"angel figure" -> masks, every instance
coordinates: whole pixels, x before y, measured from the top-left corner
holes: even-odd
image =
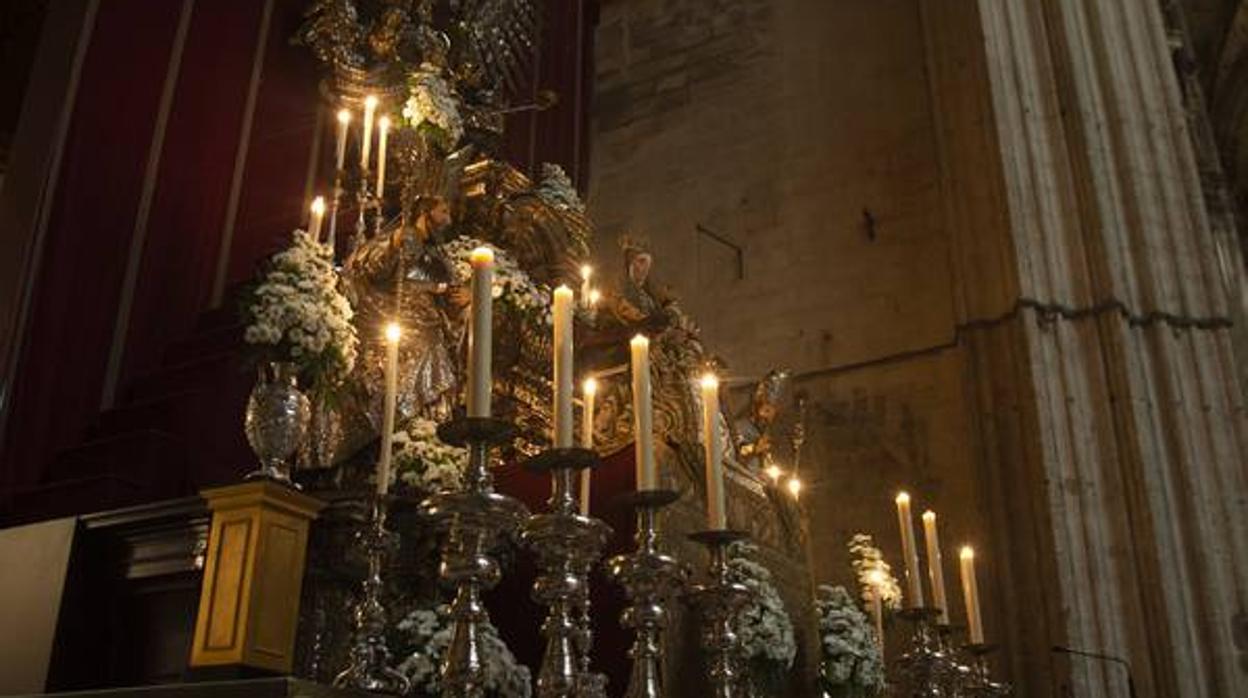
[[[774,463],[774,426],[782,411],[790,380],[790,371],[783,369],[775,369],[767,373],[753,391],[749,408],[733,423],[734,438],[738,462],[757,474],[765,472]]]

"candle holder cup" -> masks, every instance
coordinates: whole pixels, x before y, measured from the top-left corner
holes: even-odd
[[[599,465],[599,457],[592,450],[576,448],[555,448],[544,452],[526,462],[525,467],[532,471],[551,474],[554,485],[549,512],[530,516],[523,526],[523,539],[536,554],[539,573],[533,588],[533,600],[548,607],[548,614],[542,628],[546,646],[537,681],[538,698],[572,698],[605,695],[605,676],[593,674],[590,667],[592,632],[589,625],[589,576],[613,530],[600,520],[580,515],[573,494],[574,474]]]
[[[697,610],[702,621],[701,636],[704,648],[708,655],[708,678],[714,698],[734,698],[738,695],[742,674],[741,661],[744,655],[733,625],[739,612],[750,601],[750,589],[733,580],[730,572],[728,551],[731,545],[747,539],[747,533],[731,530],[706,530],[689,535],[690,539],[706,547],[710,556],[707,582],[694,586],[685,599]]]
[[[349,665],[335,677],[333,684],[338,688],[351,688],[378,693],[406,695],[410,687],[408,678],[390,665],[390,653],[386,645],[385,634],[387,615],[381,599],[383,584],[381,573],[385,558],[397,547],[397,537],[386,529],[387,498],[374,492],[370,497],[369,515],[364,527],[356,536],[366,555],[367,571],[362,584],[362,593],[356,600],[353,613],[355,626]]]
[[[679,499],[679,493],[671,490],[642,490],[623,497],[621,502],[635,510],[637,515],[636,548],[634,552],[613,557],[608,562],[608,571],[615,580],[623,586],[630,604],[621,617],[621,624],[636,631],[635,641],[629,653],[633,662],[625,698],[661,698],[663,694],[660,664],[661,653],[660,639],[668,620],[670,599],[687,580],[687,571],[679,561],[661,550],[657,516],[660,511]]]
[[[513,498],[494,492],[489,460],[492,449],[511,440],[515,433],[514,427],[506,421],[485,417],[464,417],[439,425],[438,436],[445,443],[468,448],[469,460],[462,491],[438,493],[421,503],[422,514],[445,532],[440,572],[442,579],[457,589],[450,609],[454,624],[452,639],[442,666],[442,695],[455,698],[481,698],[485,691],[485,666],[482,642],[482,628],[488,621],[488,613],[481,599],[482,592],[495,586],[502,576],[499,566],[492,553],[501,536],[516,531],[528,513],[523,504]]]

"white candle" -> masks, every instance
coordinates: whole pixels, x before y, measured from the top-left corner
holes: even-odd
[[[590,281],[592,276],[593,270],[592,266],[586,264],[581,266],[580,271],[582,280],[580,292],[580,301],[582,305],[588,307],[592,305],[591,298],[591,288]]]
[[[915,535],[910,505],[910,497],[907,492],[902,492],[897,495],[896,500],[900,529],[903,555],[905,563],[908,586],[907,606],[911,608],[922,608],[924,604]]]
[[[716,376],[708,373],[701,378],[701,389],[703,413],[704,450],[706,462],[707,518],[707,528],[714,530],[722,530],[727,528],[722,458],[722,446],[719,430],[719,382]]]
[[[323,197],[317,195],[312,202],[310,208],[311,213],[309,227],[309,234],[312,239],[318,241],[320,240],[325,211],[325,202]]]
[[[380,455],[376,475],[376,492],[383,497],[389,489],[392,442],[394,431],[396,399],[397,393],[398,351],[401,334],[400,325],[392,322],[385,327],[386,349],[386,358],[384,378],[385,386],[384,391],[383,414]]]
[[[489,417],[491,408],[492,374],[492,286],[494,255],[490,248],[480,247],[471,251],[470,260],[472,267],[468,370],[469,376],[469,388],[467,398],[468,417]]]
[[[925,539],[929,573],[929,580],[932,592],[933,604],[940,612],[937,622],[942,625],[949,625],[948,609],[943,572],[943,566],[937,528],[937,517],[933,511],[928,510],[923,513],[922,517],[925,533]]]
[[[966,609],[969,637],[971,644],[983,644],[984,638],[977,587],[974,558],[974,550],[969,546],[964,546],[960,551],[961,576]]]
[[[654,452],[649,351],[649,339],[643,335],[637,335],[630,341],[634,419],[636,475],[636,487],[639,491],[657,489],[657,471]]]
[[[585,380],[582,387],[583,410],[582,415],[582,431],[581,442],[582,448],[592,449],[594,442],[594,423],[595,401],[597,389],[597,381],[592,377]],[[580,511],[583,516],[588,516],[590,509],[591,470],[587,468],[581,471],[580,492]]]
[[[574,423],[572,401],[574,385],[573,378],[573,308],[574,296],[572,290],[565,285],[561,285],[553,291],[554,367],[553,387],[554,447],[559,448],[570,448],[573,444]]]
[[[382,116],[378,122],[379,135],[378,138],[378,153],[376,194],[379,198],[383,196],[384,192],[386,169],[386,160],[388,133],[390,128],[390,119],[386,116]]]
[[[377,97],[370,95],[365,99],[365,104],[363,130],[361,146],[361,165],[366,171],[370,161],[371,143],[375,112],[378,102]]]
[[[336,169],[341,171],[344,167],[349,125],[351,120],[351,112],[346,109],[341,109],[337,114],[338,127],[337,131],[336,152]]]

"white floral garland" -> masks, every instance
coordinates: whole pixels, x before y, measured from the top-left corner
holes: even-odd
[[[552,325],[551,308],[551,291],[546,285],[535,283],[510,254],[494,245],[472,237],[459,237],[447,242],[443,249],[452,263],[452,272],[457,283],[468,285],[472,275],[470,256],[473,249],[484,246],[494,252],[494,269],[492,287],[492,295],[497,303],[510,307],[526,317],[539,321],[548,326]]]
[[[417,609],[397,624],[398,630],[405,635],[409,646],[415,649],[397,666],[410,680],[414,691],[430,696],[440,695],[440,666],[450,645],[453,632],[453,626],[447,606],[440,606],[436,609]],[[501,698],[531,698],[531,676],[528,668],[518,661],[499,635],[495,626],[487,622],[482,629],[481,639],[484,647],[485,690],[489,695]]]
[[[820,680],[825,690],[848,687],[864,691],[868,695],[878,695],[885,687],[885,672],[872,624],[843,586],[820,585],[817,590],[816,603],[823,656],[820,668]]]
[[[396,432],[393,437],[393,472],[396,479],[422,493],[432,494],[444,491],[454,491],[462,488],[464,472],[468,463],[468,449],[447,445],[437,435],[437,422],[423,418],[415,418],[402,430]]]
[[[739,638],[740,647],[751,664],[763,664],[769,673],[778,676],[792,667],[797,650],[792,623],[779,594],[772,582],[772,575],[768,569],[751,558],[759,550],[751,543],[737,543],[730,550],[729,568],[731,579],[749,588],[751,601],[738,614],[734,628]]]
[[[244,333],[245,342],[264,350],[270,360],[292,362],[304,373],[311,374],[315,383],[336,383],[350,373],[356,360],[358,340],[352,321],[353,311],[347,297],[339,290],[339,279],[329,249],[302,230],[295,230],[290,247],[270,258],[268,270],[252,292],[243,309],[247,324]]]
[[[882,551],[875,546],[873,538],[869,534],[857,533],[851,537],[848,546],[852,560],[852,566],[858,581],[863,601],[870,604],[877,587],[885,610],[895,611],[900,609],[902,601],[902,591],[898,581],[891,571],[891,566],[884,560]]]

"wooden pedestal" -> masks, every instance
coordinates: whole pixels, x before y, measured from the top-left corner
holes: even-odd
[[[307,544],[309,524],[323,507],[323,502],[267,480],[202,491],[213,514],[190,663],[192,668],[235,667],[287,673],[291,671]]]

